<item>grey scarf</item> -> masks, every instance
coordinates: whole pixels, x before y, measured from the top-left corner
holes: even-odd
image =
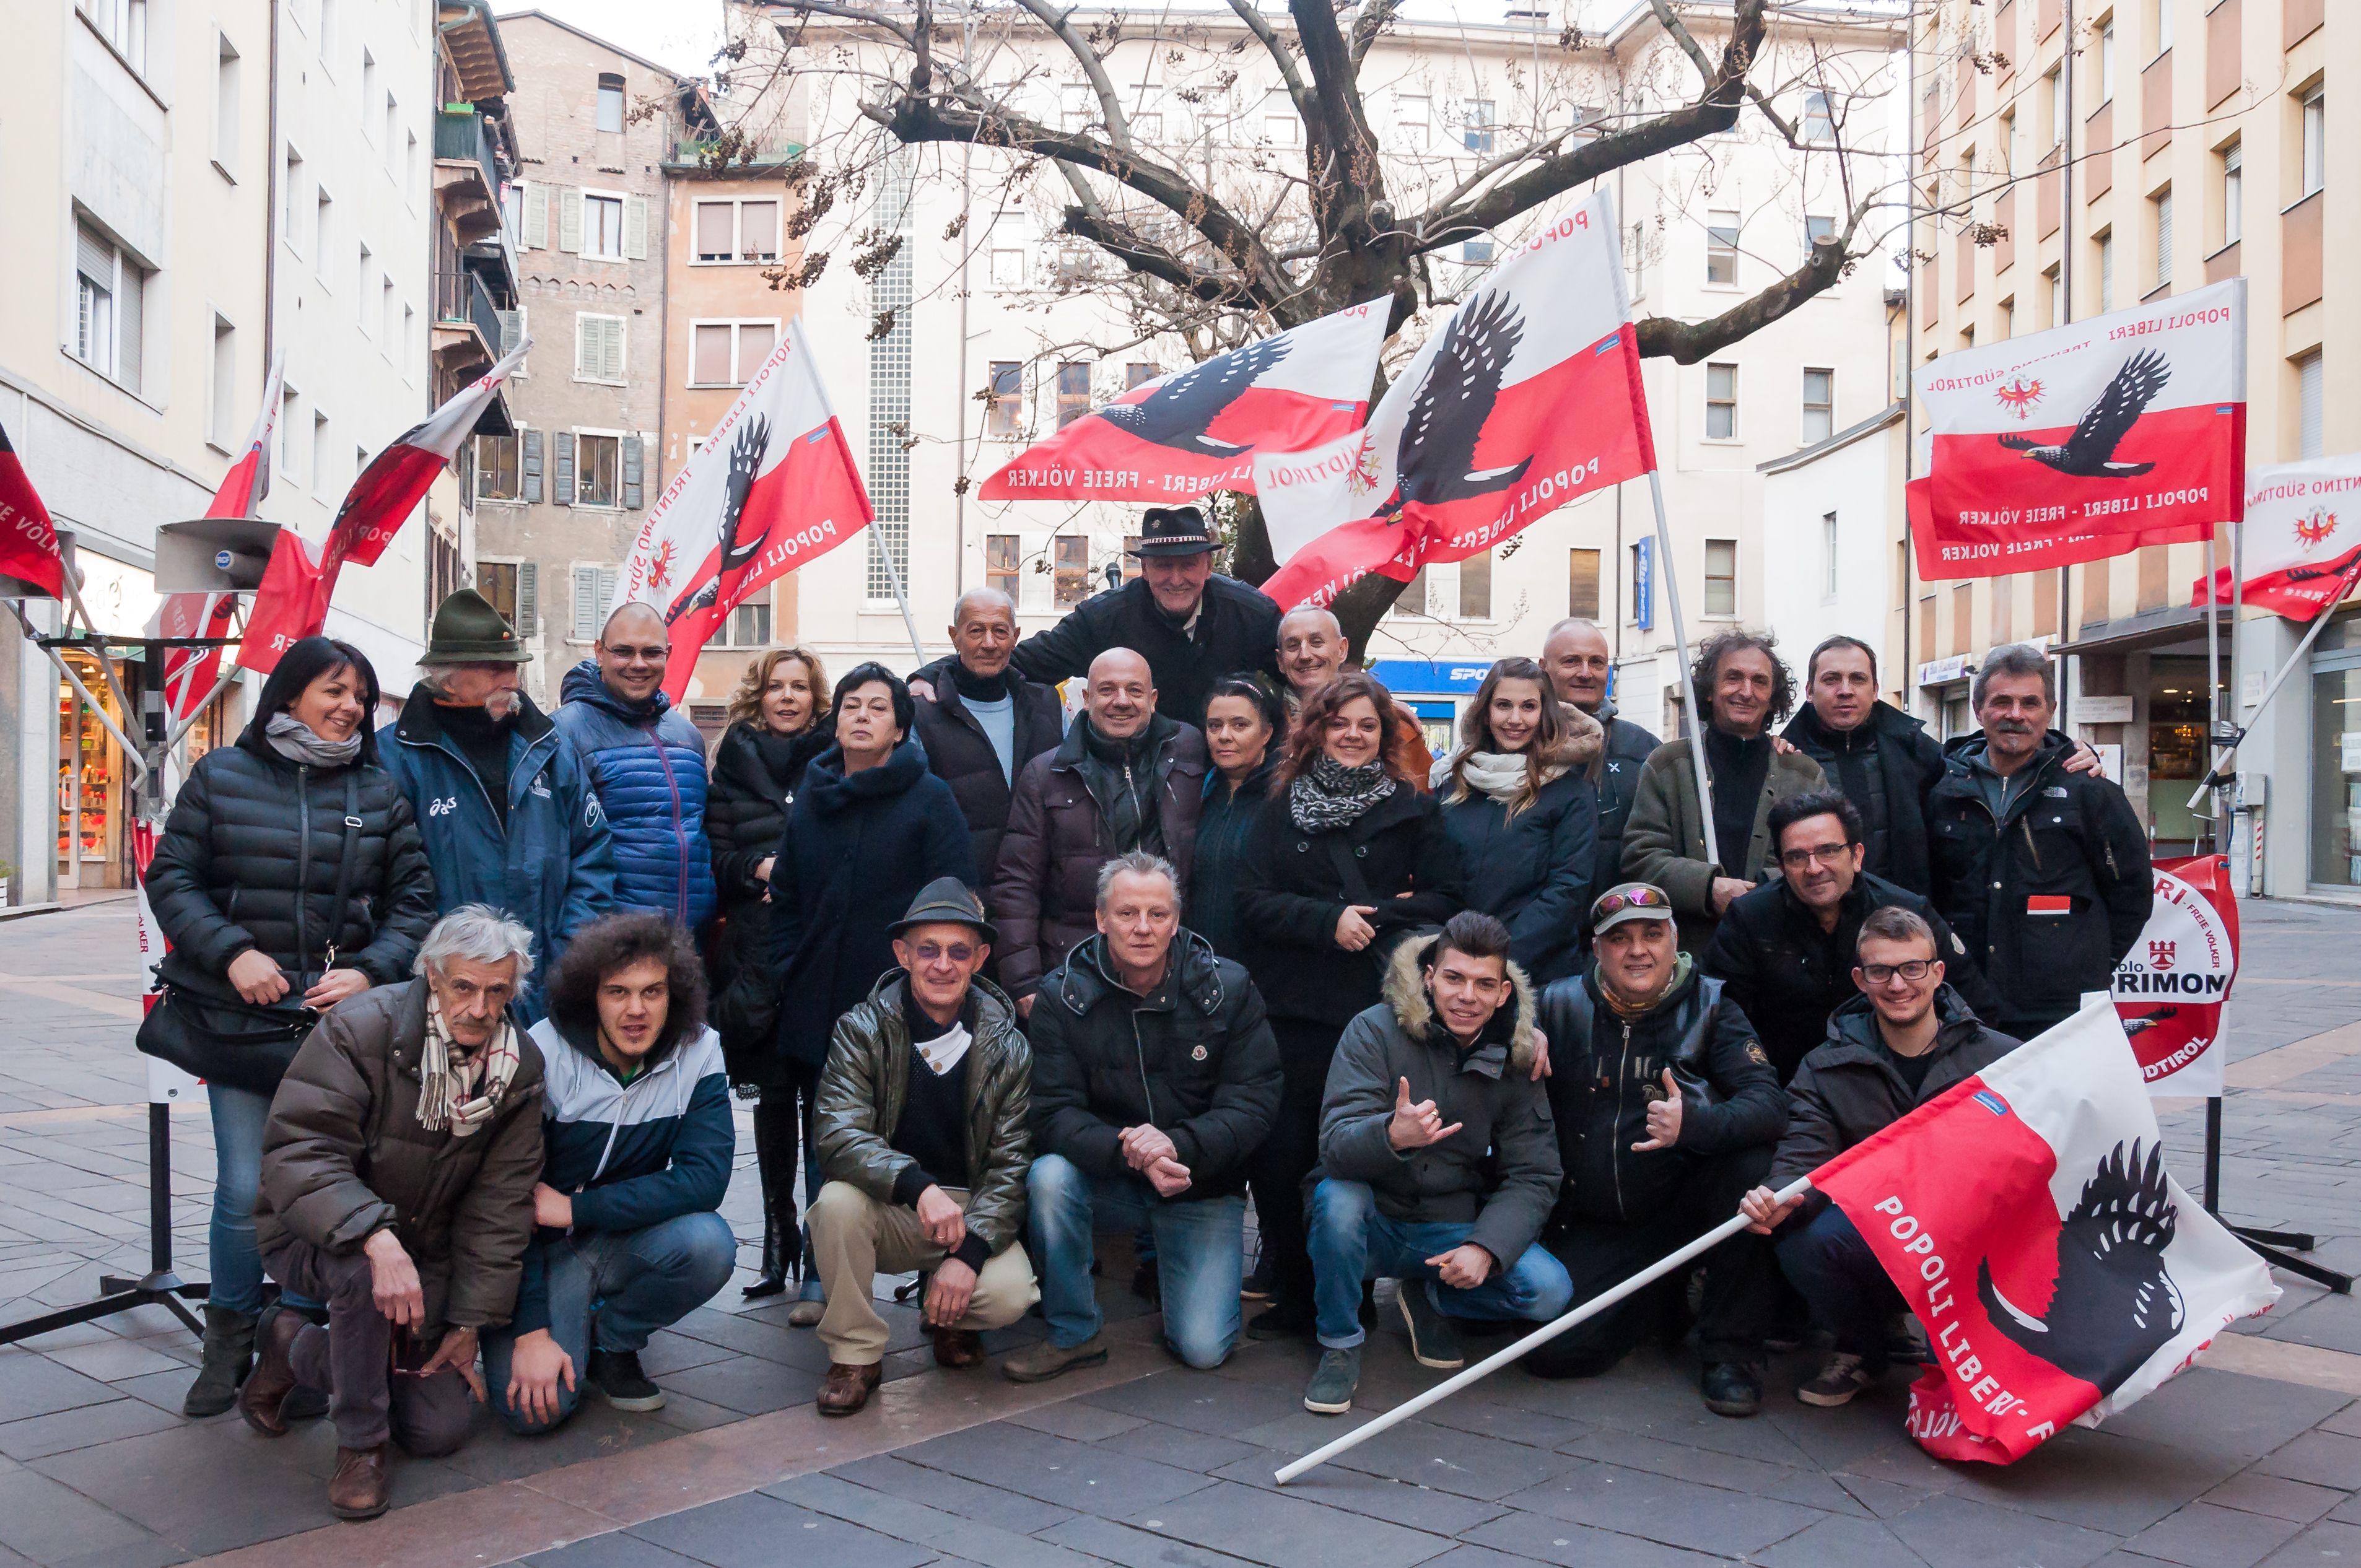
[[[266,727],[266,738],[274,750],[292,762],[324,767],[350,764],[359,755],[363,738],[359,730],[341,741],[330,741],[284,710],[270,717]]]
[[[1398,784],[1378,762],[1349,769],[1323,752],[1314,757],[1308,772],[1298,776],[1290,785],[1290,815],[1299,828],[1306,832],[1316,832],[1348,825],[1394,792]]]

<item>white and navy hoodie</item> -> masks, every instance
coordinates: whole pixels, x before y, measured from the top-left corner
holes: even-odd
[[[635,1231],[686,1214],[718,1210],[729,1187],[736,1137],[719,1037],[711,1027],[655,1055],[629,1084],[621,1082],[591,1044],[577,1044],[561,1032],[554,1019],[544,1017],[529,1031],[545,1063],[544,1091],[544,1167],[542,1180],[572,1198],[574,1234]],[[560,1233],[543,1230],[528,1250],[512,1323],[519,1335],[549,1327],[544,1243]]]

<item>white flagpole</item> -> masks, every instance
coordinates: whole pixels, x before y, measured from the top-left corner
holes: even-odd
[[[1708,717],[1699,703],[1685,628],[1660,475],[1653,466],[1648,474],[1655,516],[1655,530],[1667,604],[1674,625],[1690,733],[1691,757],[1698,795],[1706,858],[1730,876],[1740,875],[1740,869],[1720,863],[1704,748]]]
[[[2322,608],[2298,645],[2271,678],[2253,706],[2253,712],[2257,716],[2264,711],[2285,681],[2303,661],[2337,605],[2355,589],[2357,581],[2361,581],[2361,557],[2357,557],[2340,579],[2334,594]],[[2227,773],[2246,738],[2243,725],[2190,799],[2189,806],[2192,812],[2209,791],[2227,782],[2232,775]]]
[[[1652,1266],[1473,1365],[1329,1443],[1276,1471],[1274,1479],[1282,1486],[1487,1376],[1694,1260],[1750,1223],[1741,1212]],[[1777,1202],[1784,1204],[1802,1197],[1812,1186],[1809,1177],[1798,1179],[1775,1193]],[[1404,1281],[1403,1288],[1418,1288],[1423,1281]]]
[[[887,574],[916,657],[922,665],[926,663],[926,655],[899,571],[895,563],[888,544],[873,522],[871,542],[877,551]]]

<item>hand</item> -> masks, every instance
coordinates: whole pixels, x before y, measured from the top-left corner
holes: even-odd
[[[1741,879],[1727,877],[1715,877],[1711,884],[1710,900],[1716,916],[1726,914],[1731,903],[1752,890],[1754,884]]]
[[[1136,1170],[1145,1173],[1159,1160],[1170,1160],[1177,1163],[1177,1147],[1168,1135],[1152,1125],[1144,1124],[1121,1130],[1121,1146],[1126,1162]]]
[[[754,869],[754,879],[764,886],[766,898],[775,856],[767,856],[761,861]]]
[[[377,1309],[389,1321],[404,1328],[419,1328],[424,1321],[423,1289],[415,1266],[391,1229],[381,1229],[369,1235],[362,1249],[371,1264],[372,1297]]]
[[[2082,774],[2101,774],[2103,771],[2103,764],[2094,749],[2087,742],[2078,742],[2063,765],[2066,772]]]
[[[1016,999],[1016,1006],[1022,1019],[1028,1022],[1035,1000],[1034,994],[1028,993]]]
[[[1411,1102],[1406,1077],[1399,1080],[1398,1098],[1387,1128],[1389,1143],[1398,1151],[1430,1146],[1458,1132],[1464,1124],[1455,1123],[1446,1127],[1441,1124],[1439,1113],[1433,1101]]]
[[[1749,1229],[1756,1234],[1770,1234],[1803,1202],[1801,1197],[1781,1201],[1772,1189],[1759,1185],[1745,1195],[1740,1202],[1740,1212],[1750,1221]]]
[[[519,1336],[512,1350],[511,1376],[505,1391],[509,1405],[533,1421],[544,1424],[555,1421],[560,1414],[559,1386],[571,1392],[576,1387],[576,1371],[570,1357],[545,1329]]]
[[[936,692],[929,681],[915,679],[907,683],[907,689],[914,697],[931,702],[939,701]]]
[[[1646,1128],[1650,1139],[1631,1146],[1635,1152],[1648,1152],[1670,1147],[1678,1142],[1683,1120],[1683,1096],[1669,1069],[1664,1069],[1661,1079],[1667,1091],[1667,1099],[1651,1102],[1646,1113]]]
[[[1770,738],[1774,755],[1791,755],[1795,753],[1797,748],[1780,736],[1774,735]]]
[[[302,998],[304,1005],[316,1011],[325,1011],[369,988],[371,982],[366,974],[357,970],[340,968],[327,970]],[[283,981],[280,988],[283,993],[285,987]]]
[[[1348,905],[1339,916],[1334,931],[1334,942],[1343,950],[1355,953],[1365,949],[1374,939],[1376,932],[1367,916],[1376,912],[1376,905]]]
[[[537,1182],[533,1190],[535,1225],[558,1229],[570,1229],[573,1223],[571,1197],[542,1182]]]
[[[1450,1288],[1466,1290],[1475,1288],[1482,1285],[1491,1271],[1494,1261],[1490,1253],[1478,1244],[1466,1243],[1446,1253],[1427,1258],[1425,1263],[1439,1269],[1442,1283]]]
[[[478,1349],[478,1331],[469,1327],[454,1327],[447,1330],[434,1354],[419,1371],[421,1378],[430,1376],[446,1366],[456,1370],[478,1404],[486,1400],[486,1388],[477,1365]]]
[[[273,959],[255,949],[247,949],[230,962],[226,977],[240,997],[249,1004],[265,1005],[277,1002],[288,992],[291,984]]]
[[[929,1240],[948,1253],[956,1251],[967,1234],[963,1210],[938,1186],[930,1185],[918,1195],[917,1213]]]
[[[952,1329],[966,1316],[977,1277],[975,1271],[957,1257],[947,1257],[935,1267],[923,1305],[923,1318],[931,1327]]]
[[[1549,1043],[1545,1033],[1536,1026],[1532,1034],[1534,1052],[1534,1060],[1529,1076],[1532,1081],[1538,1082],[1553,1075],[1549,1053]]]
[[[1186,1190],[1192,1180],[1189,1168],[1173,1158],[1162,1157],[1150,1164],[1143,1172],[1160,1197],[1170,1199]]]

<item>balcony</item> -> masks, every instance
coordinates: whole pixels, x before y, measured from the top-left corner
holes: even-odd
[[[664,159],[664,167],[673,172],[699,172],[721,177],[741,170],[772,170],[799,159],[807,149],[802,142],[779,137],[760,144],[752,149],[732,149],[725,162],[720,161],[720,143],[714,137],[680,137],[674,140]]]
[[[500,313],[482,279],[473,270],[463,269],[457,271],[438,271],[434,280],[434,313],[432,334],[435,367],[456,378],[465,378],[489,366],[499,354],[503,334]]]
[[[484,116],[471,108],[460,107],[437,112],[434,132],[434,186],[439,207],[452,225],[456,241],[464,246],[487,238],[499,232],[500,176],[493,139],[486,128]]]

